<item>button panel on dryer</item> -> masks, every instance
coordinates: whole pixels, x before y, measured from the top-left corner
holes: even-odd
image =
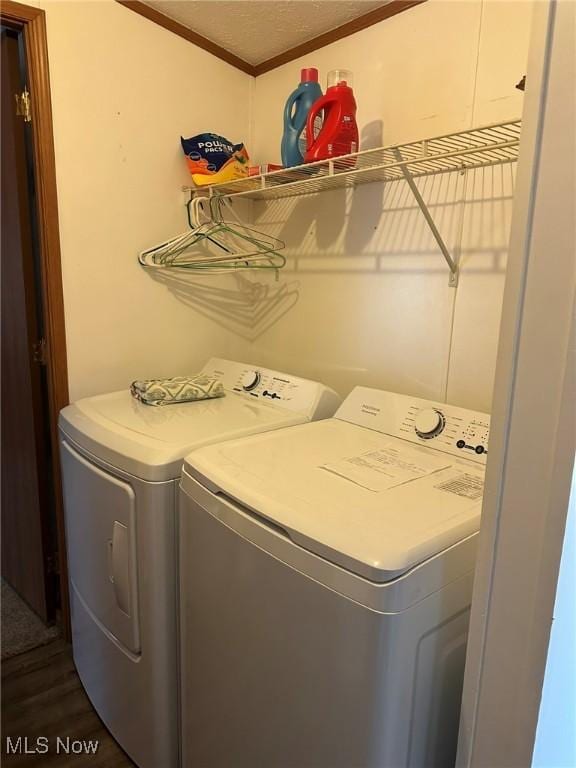
[[[247,370],[242,372],[233,390],[240,393],[248,393],[253,397],[260,398],[264,398],[275,401],[284,400],[290,400],[295,394],[299,388],[300,382],[292,381],[289,379],[265,370]]]
[[[202,371],[205,375],[216,378],[221,381],[226,392],[231,392],[248,400],[258,400],[263,403],[309,416],[313,414],[326,389],[317,382],[273,370],[218,358],[211,358]]]
[[[233,391],[248,397],[296,411],[307,411],[315,404],[318,394],[318,385],[312,382],[265,369],[245,369],[240,371],[232,387]]]

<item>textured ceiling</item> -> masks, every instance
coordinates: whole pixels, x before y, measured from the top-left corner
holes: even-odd
[[[146,4],[221,46],[250,64],[256,65],[385,4],[384,0],[198,0],[148,0]]]

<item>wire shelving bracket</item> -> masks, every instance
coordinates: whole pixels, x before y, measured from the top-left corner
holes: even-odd
[[[457,262],[451,255],[436,225],[427,205],[424,200],[417,186],[411,173],[406,166],[402,164],[401,167],[403,175],[441,251],[449,267],[450,272],[449,279],[449,286],[456,287],[458,280],[458,266]],[[401,162],[403,158],[400,149],[394,148],[394,153],[398,161]]]
[[[200,187],[183,187],[191,198],[201,196],[242,197],[254,200],[266,200],[301,196],[343,187],[353,187],[364,183],[385,182],[405,179],[451,271],[449,285],[456,286],[458,279],[458,263],[450,253],[416,184],[415,179],[436,174],[493,166],[517,161],[522,121],[518,119],[409,143],[367,150],[333,159],[316,162],[224,183]]]

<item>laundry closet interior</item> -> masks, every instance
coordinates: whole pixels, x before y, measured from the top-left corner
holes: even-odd
[[[298,375],[320,378],[344,395],[355,385],[375,386],[489,411],[514,187],[514,162],[467,172],[441,173],[416,181],[449,248],[461,260],[458,288],[449,287],[446,263],[405,181],[324,192],[311,197],[249,203],[253,223],[285,240],[288,263],[278,276],[246,273],[235,276],[193,278],[189,287],[173,276],[156,281],[138,265],[135,254],[186,229],[185,195],[180,188],[190,184],[179,146],[179,137],[210,130],[245,144],[254,163],[279,161],[283,106],[304,65],[315,65],[323,76],[341,63],[354,72],[361,149],[412,142],[521,118],[523,95],[515,86],[526,72],[531,12],[529,2],[428,2],[257,77],[251,77],[115,3],[46,4],[48,24],[71,400],[120,388],[133,378],[170,375],[199,367],[211,353],[290,370]]]
[[[455,766],[460,699],[493,393],[522,125],[534,4],[525,0],[425,0],[418,2],[140,2],[35,0],[31,7],[45,13],[54,147],[68,395],[52,438],[62,486],[59,550],[64,596],[58,619],[66,631],[69,598],[74,665],[97,715],[132,763],[142,768],[357,768]],[[286,163],[287,98],[315,69],[323,93],[331,71],[351,72],[358,134],[347,151]],[[193,178],[207,140],[239,155],[236,178]]]

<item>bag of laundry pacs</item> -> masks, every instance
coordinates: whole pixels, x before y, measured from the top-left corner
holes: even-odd
[[[199,186],[224,182],[248,176],[249,156],[243,144],[233,144],[224,137],[211,133],[205,133],[186,139],[181,136],[181,143],[194,184]]]

